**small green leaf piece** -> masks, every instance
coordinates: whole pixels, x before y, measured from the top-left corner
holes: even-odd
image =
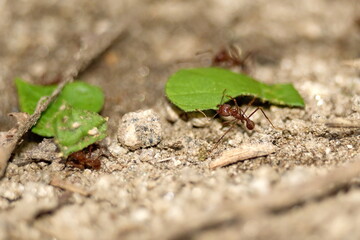
[[[226,88],[226,94],[234,98],[240,96],[248,95],[256,97],[264,101],[268,101],[273,104],[280,105],[284,105],[298,107],[305,107],[304,101],[292,84],[268,84],[262,83],[246,75],[235,73],[225,69],[213,67],[209,68],[182,69],[171,76],[166,85],[166,94],[170,101],[180,108],[187,112],[191,111],[213,109],[218,109],[217,105],[220,103],[224,91]]]
[[[83,82],[77,81],[66,85],[63,90],[57,98],[42,115],[37,124],[32,129],[33,132],[41,136],[50,137],[54,136],[54,131],[52,123],[54,121],[54,117],[64,100],[74,108],[96,112],[100,111],[104,103],[104,94],[100,88]],[[41,97],[50,95],[56,88],[56,86],[42,86],[28,83],[19,78],[16,78],[15,83],[18,91],[19,101],[21,111],[31,114],[35,111],[37,104]]]
[[[88,110],[77,109],[72,107],[64,101],[63,101],[58,112],[54,115],[54,120],[52,123],[55,137],[56,141],[65,158],[72,153],[80,150],[106,137],[107,122],[106,119],[94,112],[86,111]]]

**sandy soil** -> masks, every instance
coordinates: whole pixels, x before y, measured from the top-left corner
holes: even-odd
[[[109,137],[102,142],[103,149],[114,152],[102,158],[102,166],[99,171],[77,169],[58,161],[37,161],[24,157],[23,152],[37,149],[42,138],[29,134],[10,162],[5,176],[0,182],[0,239],[220,239],[360,239],[360,201],[359,178],[355,178],[333,191],[302,201],[287,202],[287,192],[299,198],[307,193],[303,186],[327,186],[319,180],[339,167],[360,160],[360,128],[328,128],[324,122],[339,118],[360,122],[360,70],[346,65],[344,61],[360,58],[360,3],[356,0],[333,1],[329,0],[270,0],[242,1],[234,0],[184,1],[138,0],[128,1],[104,0],[100,2],[56,0],[10,1],[0,0],[0,130],[5,131],[13,125],[7,114],[18,110],[16,90],[12,79],[18,76],[37,84],[51,84],[72,64],[70,60],[84,42],[112,29],[120,22],[127,22],[127,26],[114,44],[80,75],[79,79],[102,87],[106,95],[106,103],[102,114],[109,117]],[[250,75],[267,83],[293,83],[304,98],[306,109],[269,106],[265,110],[272,122],[282,130],[273,129],[261,114],[254,115],[256,129],[250,132],[240,126],[230,132],[210,157],[204,159],[204,154],[226,130],[220,120],[213,120],[208,127],[194,128],[190,122],[180,118],[172,122],[166,121],[164,86],[169,76],[179,68],[209,66],[213,54],[227,44],[235,44],[245,51],[254,51]],[[164,137],[158,146],[131,151],[119,145],[116,137],[119,120],[126,112],[153,108],[160,118]],[[270,155],[247,160],[214,170],[209,170],[209,164],[225,149],[234,149],[241,144],[274,144],[277,150]],[[286,202],[281,207],[265,207],[276,200]],[[66,185],[65,189],[54,186],[54,180]]]

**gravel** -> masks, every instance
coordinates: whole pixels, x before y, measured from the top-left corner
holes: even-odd
[[[132,150],[135,150],[141,148],[155,146],[162,140],[162,129],[159,117],[152,109],[148,109],[150,110],[146,110],[135,112],[131,112],[124,115],[121,120],[119,124],[118,131],[118,139],[121,144]]]

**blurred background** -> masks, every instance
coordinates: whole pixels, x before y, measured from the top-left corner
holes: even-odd
[[[13,81],[14,77],[21,77],[35,84],[51,84],[59,82],[65,70],[73,64],[73,56],[83,44],[96,45],[97,38],[116,27],[118,23],[127,22],[125,29],[113,45],[79,76],[80,79],[102,87],[106,94],[106,104],[102,114],[109,116],[120,116],[127,112],[155,105],[164,97],[164,85],[169,75],[180,67],[199,66],[208,66],[214,54],[224,47],[233,44],[240,46],[243,52],[256,52],[253,56],[254,70],[250,74],[265,81],[291,82],[287,73],[274,71],[281,66],[287,66],[286,57],[297,55],[298,66],[315,56],[343,60],[360,57],[360,5],[358,0],[305,0],[301,1],[287,0],[218,0],[196,1],[177,0],[173,1],[155,0],[108,0],[98,1],[76,0],[46,0],[18,1],[0,0],[0,129],[5,131],[11,124],[7,113],[17,111],[17,97]]]
[[[282,127],[281,131],[273,129],[261,113],[252,117],[257,126],[251,133],[240,126],[225,137],[218,148],[235,148],[244,144],[267,143],[278,147],[274,154],[249,160],[213,171],[209,169],[210,158],[204,161],[204,154],[223,134],[222,123],[213,120],[211,127],[193,128],[189,122],[179,121],[172,123],[163,121],[164,139],[157,147],[130,151],[118,145],[116,138],[108,138],[105,142],[118,152],[112,157],[103,157],[101,171],[73,169],[61,163],[31,162],[20,165],[10,162],[6,177],[0,183],[0,236],[10,236],[14,239],[38,239],[46,237],[60,239],[187,239],[239,239],[239,234],[244,239],[359,239],[360,211],[359,205],[360,193],[355,182],[344,187],[341,192],[332,193],[319,199],[316,191],[314,201],[260,215],[239,216],[234,209],[253,207],[253,201],[261,202],[265,206],[272,197],[282,198],[275,191],[277,187],[292,190],[299,198],[300,184],[314,176],[323,176],[329,169],[353,160],[359,153],[359,130],[327,128],[323,122],[338,117],[359,121],[360,117],[360,70],[345,65],[344,61],[360,59],[360,0],[354,0],[166,0],[0,0],[0,131],[7,130],[14,124],[7,113],[19,111],[14,80],[16,76],[35,84],[55,84],[63,79],[65,71],[75,65],[74,58],[81,47],[97,48],[99,39],[124,24],[122,31],[114,43],[85,70],[77,78],[100,87],[105,91],[106,99],[102,115],[109,117],[110,134],[115,135],[115,127],[120,117],[128,112],[153,107],[163,120],[165,115],[160,110],[165,100],[164,86],[169,76],[180,68],[208,66],[219,51],[230,45],[236,46],[243,56],[251,52],[249,75],[266,83],[292,83],[304,98],[306,109],[271,106],[265,110],[274,125]],[[93,192],[91,196],[72,194],[49,185],[50,179],[55,176]],[[23,220],[31,211],[33,218]]]

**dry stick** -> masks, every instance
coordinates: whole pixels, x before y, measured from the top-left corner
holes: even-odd
[[[324,124],[328,127],[337,128],[360,128],[360,120],[353,120],[341,118],[336,118],[338,119],[330,120]]]
[[[228,150],[223,152],[220,157],[219,157],[212,162],[210,164],[210,169],[214,169],[218,167],[222,167],[236,162],[241,161],[252,158],[268,155],[276,151],[276,146],[270,143],[253,144],[247,143],[249,144],[242,144],[240,147],[233,149]],[[218,142],[221,140],[220,138]]]
[[[47,109],[51,102],[53,102],[60,93],[66,84],[72,82],[77,75],[88,67],[93,60],[95,59],[111,46],[111,45],[120,35],[124,30],[127,24],[126,21],[120,23],[116,21],[116,27],[112,28],[107,32],[97,37],[95,41],[85,44],[74,56],[74,64],[65,72],[64,77],[62,81],[49,97],[41,98],[38,103],[35,112],[30,116],[26,122],[18,127],[17,131],[9,142],[0,146],[0,178],[4,175],[7,164],[9,159],[17,144],[25,133],[31,129],[36,123],[40,117],[43,111]]]
[[[360,69],[360,58],[355,59],[349,60],[343,62],[343,65],[355,68],[356,69]]]
[[[344,166],[335,168],[325,175],[312,177],[311,179],[300,185],[292,188],[274,190],[267,196],[262,196],[258,199],[254,199],[242,202],[237,205],[232,205],[226,204],[219,215],[215,216],[203,216],[194,223],[194,221],[186,223],[188,225],[184,227],[183,226],[181,231],[177,230],[164,237],[167,239],[190,239],[196,235],[211,228],[222,226],[227,224],[245,222],[245,221],[263,218],[271,214],[283,212],[291,208],[292,207],[304,204],[310,201],[322,199],[338,191],[351,184],[352,180],[360,176],[360,154],[352,161]]]
[[[90,194],[91,193],[75,185],[65,181],[59,178],[55,177],[50,181],[50,185],[61,188],[61,189],[68,190],[68,191],[80,194],[84,196],[89,196]]]

